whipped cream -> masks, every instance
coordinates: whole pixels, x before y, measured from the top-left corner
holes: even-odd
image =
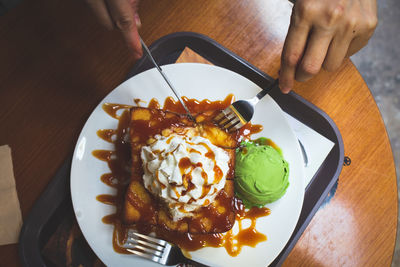
[[[227,152],[211,143],[208,139],[198,136],[189,137],[185,135],[172,134],[167,137],[159,135],[155,135],[155,141],[151,145],[142,147],[141,156],[144,172],[143,178],[145,187],[155,195],[164,199],[170,209],[170,213],[175,221],[184,217],[188,217],[192,216],[192,211],[202,206],[207,206],[212,203],[220,190],[224,188],[227,174],[229,170],[229,156]]]

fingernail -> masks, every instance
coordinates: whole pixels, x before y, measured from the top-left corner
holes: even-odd
[[[140,28],[141,26],[141,21],[139,15],[136,13],[134,16],[135,22],[137,27]]]
[[[291,88],[287,87],[280,87],[282,93],[286,94],[290,92]]]
[[[140,59],[142,57],[142,53],[140,52],[134,52],[134,55],[135,59]]]

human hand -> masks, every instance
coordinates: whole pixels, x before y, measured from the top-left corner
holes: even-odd
[[[375,30],[377,23],[377,15],[376,0],[297,0],[293,7],[290,25],[283,49],[281,60],[281,68],[279,78],[281,91],[286,94],[293,88],[294,80],[303,82],[308,80],[319,72],[321,68],[330,71],[334,71],[339,68],[345,57],[349,57],[365,46]]]
[[[142,47],[140,41],[140,37],[138,31],[138,29],[141,25],[140,19],[138,13],[137,14],[139,0],[86,0],[86,1],[94,12],[102,24],[107,28],[111,30],[114,29],[119,29],[121,32],[129,47],[132,48],[134,57],[139,59],[142,55]]]

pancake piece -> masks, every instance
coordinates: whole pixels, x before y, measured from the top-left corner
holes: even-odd
[[[184,115],[158,109],[135,107],[131,108],[131,117],[129,139],[131,146],[132,163],[131,170],[131,180],[126,192],[123,219],[126,224],[149,224],[171,231],[195,233],[224,233],[233,227],[235,216],[233,204],[234,192],[233,178],[234,174],[235,150],[237,143],[234,136],[221,129],[212,123],[213,112],[201,113],[195,116],[197,123],[196,125]],[[186,150],[192,152],[191,161],[186,156]],[[202,190],[201,197],[196,197],[195,190]],[[157,149],[161,145],[165,145],[163,149]],[[203,177],[205,181],[200,181],[198,177]],[[208,158],[201,157],[202,152]],[[147,180],[153,175],[154,180]],[[170,142],[172,147],[166,146]],[[198,163],[196,159],[204,161]],[[223,177],[216,178],[223,173]],[[167,163],[173,166],[168,168]],[[176,195],[170,193],[175,191]]]

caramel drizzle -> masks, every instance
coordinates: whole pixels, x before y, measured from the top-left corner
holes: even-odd
[[[214,183],[219,183],[221,180],[223,176],[223,173],[219,166],[216,164],[215,155],[215,154],[207,144],[203,142],[200,143],[200,145],[204,146],[207,150],[208,151],[205,155],[205,156],[213,161],[214,165],[213,172],[214,170],[215,175],[214,179]]]
[[[120,110],[126,110],[132,107],[131,105],[118,104],[108,103],[104,103],[102,107],[103,107],[103,109],[107,114],[116,119],[118,119],[121,117],[117,115],[117,112]],[[112,129],[111,130],[112,132]]]
[[[266,236],[260,233],[255,229],[257,218],[269,215],[270,211],[266,208],[255,208],[245,211],[241,201],[235,198],[236,221],[237,219],[240,232],[234,236],[231,230],[224,234],[199,234],[193,235],[188,233],[178,235],[169,231],[162,230],[161,228],[155,228],[150,224],[137,224],[136,226],[139,231],[145,234],[155,231],[158,236],[161,236],[188,251],[193,251],[206,246],[217,247],[224,247],[231,256],[235,256],[239,254],[243,246],[254,246],[258,243],[266,240]],[[130,163],[128,162],[123,162],[119,165],[115,163],[122,158],[123,153],[129,153],[129,145],[123,142],[127,129],[122,127],[119,132],[114,129],[104,129],[97,132],[98,136],[109,143],[114,143],[116,147],[116,151],[103,150],[95,150],[91,153],[97,158],[108,163],[112,173],[106,173],[101,176],[101,181],[108,185],[117,189],[117,195],[99,195],[96,199],[101,202],[110,205],[115,205],[117,208],[117,212],[103,217],[102,222],[114,225],[113,242],[114,249],[119,253],[129,254],[126,249],[118,245],[124,243],[129,229],[122,224],[120,217],[125,189],[130,179],[130,175],[129,171],[120,171],[126,168]],[[235,100],[232,94],[222,101],[216,101],[204,100],[200,102],[197,100],[184,97],[184,100],[192,113],[206,112],[224,109]],[[104,111],[112,117],[119,120],[120,124],[129,120],[129,114],[128,109],[132,106],[128,105],[106,103],[103,106]],[[262,130],[262,126],[258,125],[246,124],[241,130],[237,132],[237,140],[248,138],[251,134],[256,133]],[[163,109],[180,113],[184,112],[183,108],[180,103],[169,97],[165,100]],[[147,107],[160,109],[160,104],[156,99],[152,99]],[[242,219],[250,219],[252,223],[249,228],[243,230],[242,223]],[[153,211],[140,210],[141,214],[145,216]],[[137,106],[142,101],[138,99],[133,99]],[[209,153],[208,157],[216,159],[214,153]],[[127,194],[128,199],[136,197],[131,194]],[[120,115],[117,114],[119,110],[126,110]],[[203,196],[208,190],[203,188]],[[207,199],[204,204],[210,204]],[[113,142],[113,136],[117,137]],[[189,151],[192,153],[198,153],[195,151]],[[179,209],[184,210],[182,205]],[[189,203],[194,202],[192,198]],[[207,176],[205,172],[201,174]]]

